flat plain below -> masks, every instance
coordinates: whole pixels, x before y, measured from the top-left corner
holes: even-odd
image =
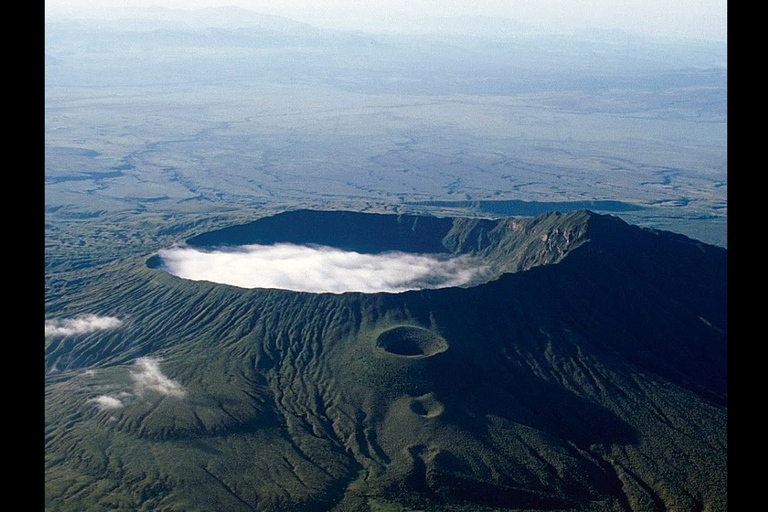
[[[343,208],[442,214],[457,213],[446,205],[490,200],[539,202],[616,201],[638,207],[617,214],[633,223],[677,231],[720,246],[727,246],[727,102],[723,47],[685,43],[662,45],[591,37],[512,39],[505,42],[454,41],[329,33],[304,40],[288,29],[283,40],[267,44],[253,35],[236,40],[221,36],[195,40],[200,34],[190,30],[190,41],[155,30],[153,37],[125,28],[108,33],[53,20],[47,25],[45,109],[45,203],[48,223],[112,214],[171,213],[178,215],[303,207]]]

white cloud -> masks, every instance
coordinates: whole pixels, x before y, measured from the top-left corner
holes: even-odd
[[[45,325],[45,336],[64,336],[89,333],[101,330],[113,329],[121,325],[122,321],[114,317],[102,317],[91,314],[68,319],[60,319],[46,320]]]
[[[136,394],[140,396],[147,391],[154,391],[167,396],[181,397],[185,396],[186,392],[180,384],[166,377],[159,369],[159,358],[143,357],[135,361],[136,372],[130,372],[134,382],[134,389]]]
[[[135,360],[134,369],[129,372],[133,382],[131,391],[123,390],[97,396],[89,400],[101,411],[120,409],[131,403],[137,396],[141,396],[148,391],[153,391],[163,395],[182,398],[187,394],[181,385],[165,376],[159,368],[160,359],[151,357],[142,357]],[[95,375],[91,370],[84,373],[89,376]],[[113,421],[117,418],[109,418]]]
[[[117,398],[106,395],[102,395],[91,400],[96,403],[97,407],[101,410],[105,410],[116,409],[123,407],[123,403]]]
[[[233,285],[244,288],[273,288],[316,293],[362,292],[366,293],[395,292],[428,288],[439,288],[466,284],[486,268],[465,256],[449,258],[428,255],[393,252],[378,254],[365,254],[340,250],[336,248],[287,244],[266,245],[248,245],[235,248],[207,251],[186,247],[176,247],[158,252],[166,271],[184,279]]]

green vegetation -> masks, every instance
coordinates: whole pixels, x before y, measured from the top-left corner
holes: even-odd
[[[49,317],[88,312],[119,317],[124,323],[114,330],[46,339],[46,501],[48,510],[116,509],[133,510],[337,510],[644,510],[651,502],[672,509],[726,509],[725,251],[678,235],[641,230],[613,218],[575,212],[490,222],[459,218],[450,225],[443,242],[457,250],[516,263],[500,270],[497,278],[481,286],[391,294],[310,294],[276,290],[247,290],[209,283],[185,281],[146,266],[146,255],[96,265],[78,281],[68,281],[67,296],[49,298]],[[139,389],[141,357],[153,359],[164,376],[166,388]],[[333,215],[318,214],[323,230],[334,230]],[[675,286],[664,285],[668,277],[656,268],[675,272]],[[685,261],[686,272],[677,271],[670,261]]]

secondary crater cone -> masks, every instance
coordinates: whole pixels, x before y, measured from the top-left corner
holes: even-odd
[[[444,406],[440,401],[436,399],[433,393],[428,393],[426,394],[412,399],[409,405],[412,412],[417,415],[427,418],[434,418],[441,415],[444,410]]]
[[[399,326],[387,330],[381,333],[377,339],[377,346],[394,355],[410,357],[428,357],[448,350],[448,343],[444,338],[432,331],[424,328],[412,326]]]

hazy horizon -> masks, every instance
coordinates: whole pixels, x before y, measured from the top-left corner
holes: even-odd
[[[87,13],[119,17],[127,10],[136,12],[157,7],[182,10],[196,10],[214,7],[239,7],[256,13],[281,16],[322,28],[387,32],[418,30],[429,19],[486,17],[526,24],[540,31],[555,33],[570,33],[593,29],[620,30],[631,34],[662,38],[727,41],[727,2],[723,0],[690,1],[671,3],[661,1],[643,2],[635,1],[618,3],[601,0],[586,0],[577,4],[563,0],[554,0],[546,3],[531,1],[513,3],[491,0],[468,4],[456,1],[439,2],[398,0],[384,4],[346,0],[329,0],[311,3],[297,0],[276,3],[259,0],[194,0],[183,2],[179,0],[123,0],[119,2],[103,2],[95,0],[79,0],[75,3],[64,0],[47,0],[45,4],[46,15],[83,15]]]

